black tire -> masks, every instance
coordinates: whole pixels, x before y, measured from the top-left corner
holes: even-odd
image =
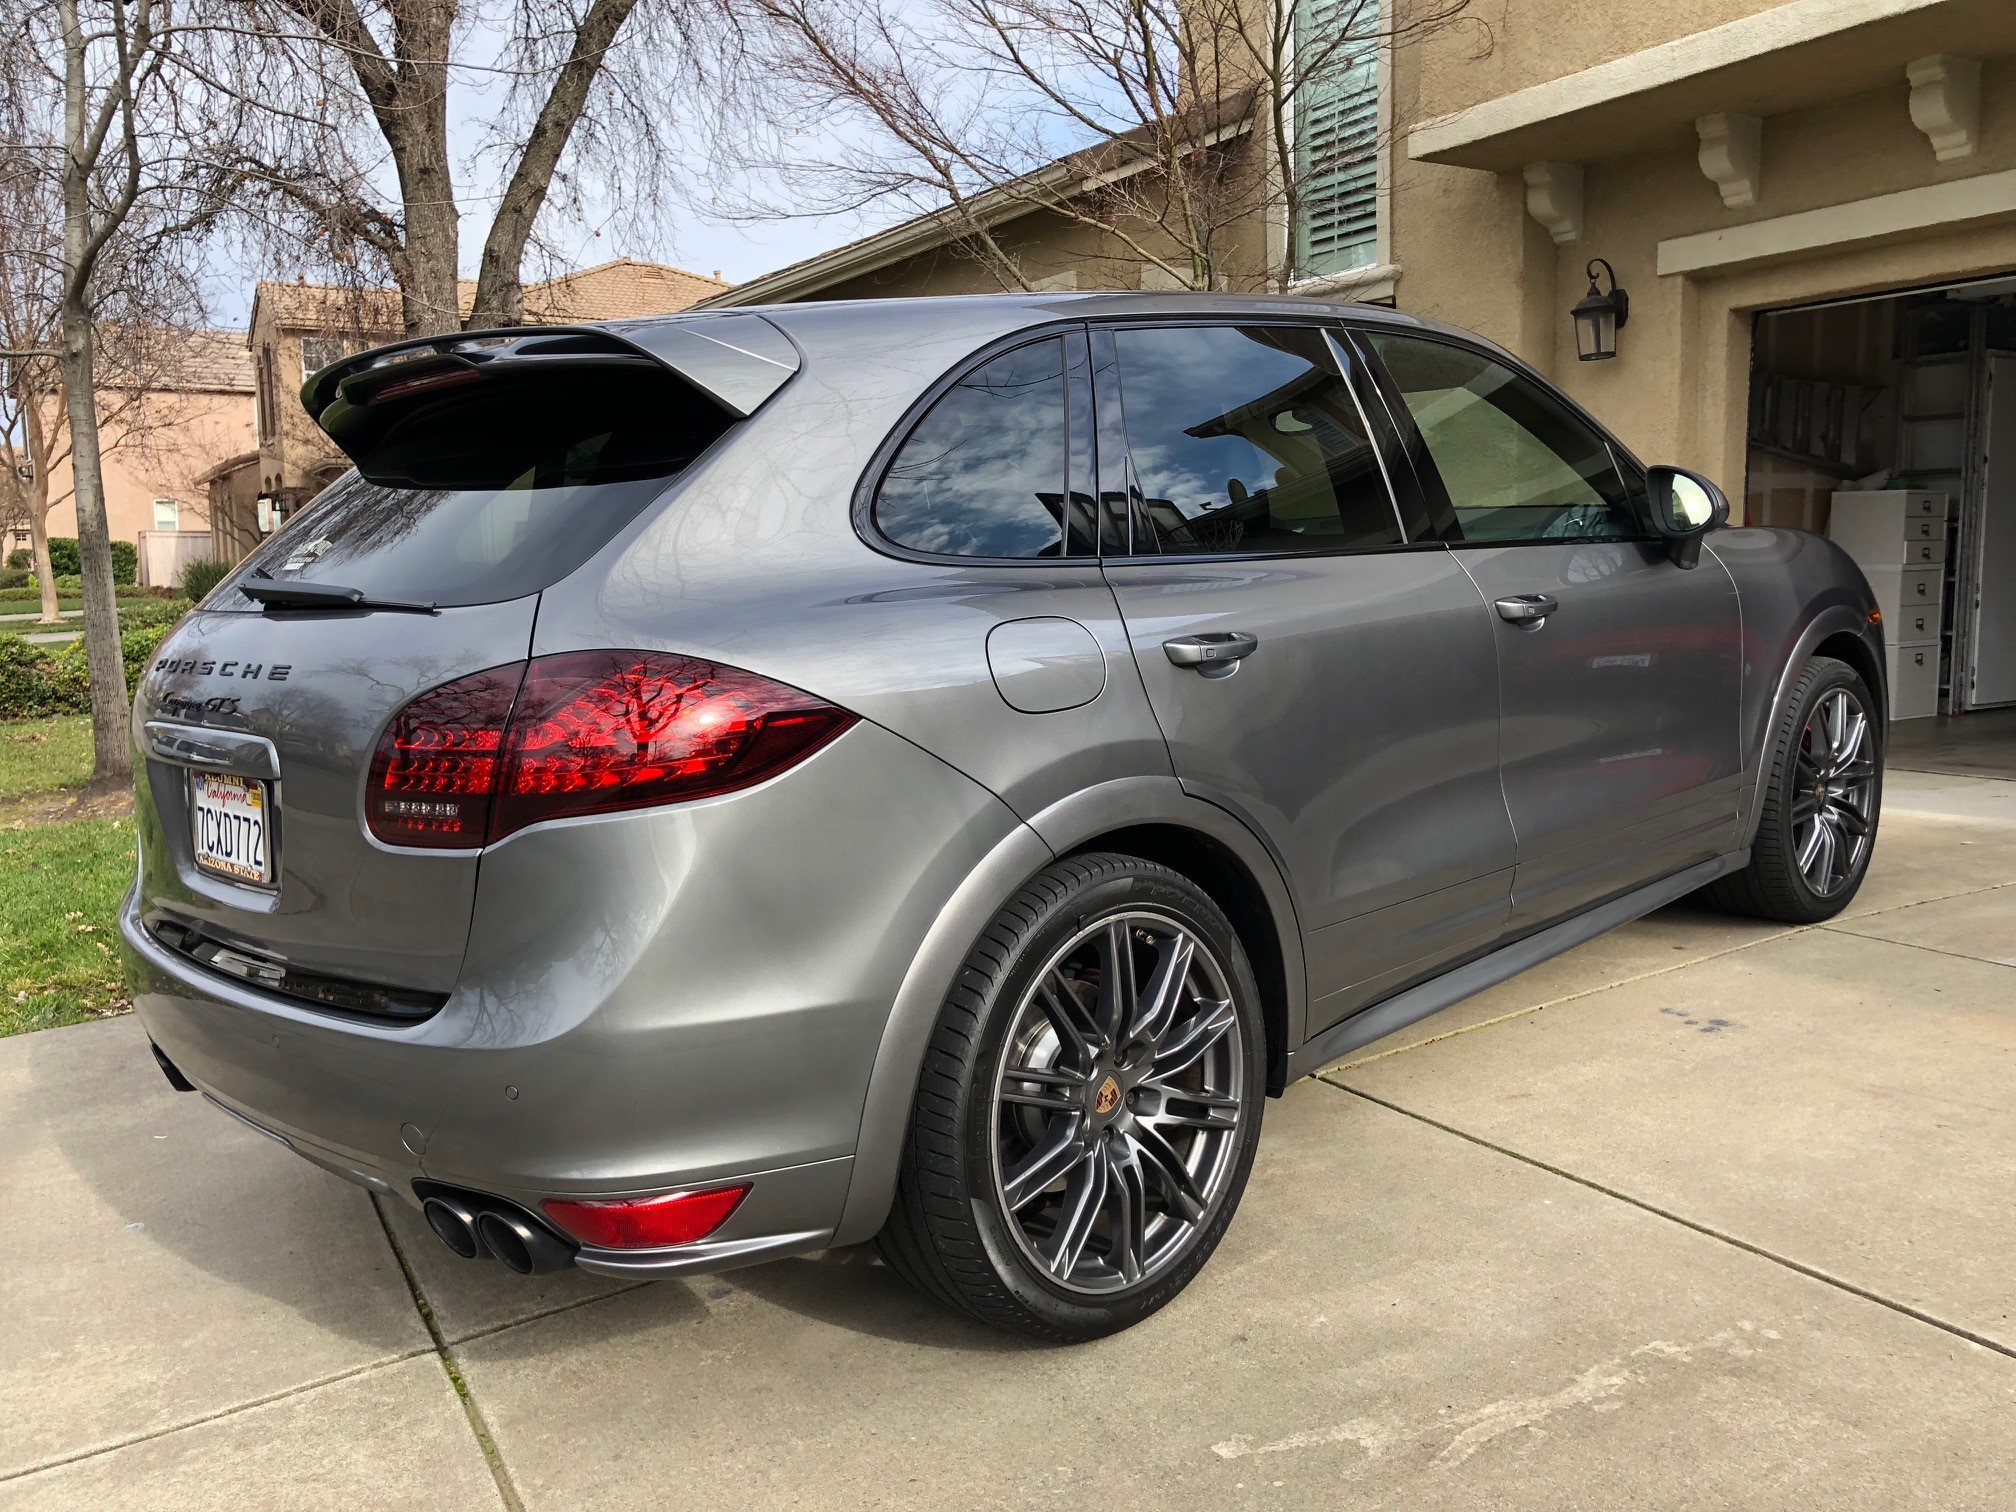
[[[1759,821],[1748,867],[1708,885],[1701,896],[1724,911],[1790,924],[1812,924],[1838,915],[1860,890],[1874,849],[1880,813],[1885,735],[1873,697],[1860,675],[1845,662],[1816,656],[1803,669],[1768,741]],[[1837,692],[1847,694],[1868,721],[1864,743],[1868,766],[1866,798],[1862,805],[1867,840],[1839,879],[1822,888],[1800,863],[1801,837],[1809,834],[1815,804],[1823,805],[1830,788],[1817,784],[1811,749],[1823,705]]]
[[[1232,1218],[1250,1171],[1265,1099],[1264,1026],[1257,986],[1239,939],[1220,908],[1189,879],[1159,864],[1119,854],[1089,854],[1054,863],[1024,886],[979,939],[944,1005],[923,1063],[892,1213],[876,1243],[885,1262],[920,1291],[994,1325],[1055,1343],[1089,1340],[1126,1328],[1170,1302],[1206,1262]],[[1184,956],[1178,991],[1193,1024],[1216,1036],[1194,1067],[1155,1081],[1145,1069],[1175,1062],[1163,1053],[1181,1021],[1172,1018],[1163,1040],[1129,1039],[1128,1023],[1143,1024],[1158,969],[1187,931],[1194,954]],[[1195,1120],[1199,1132],[1177,1127],[1157,1153],[1209,1151],[1209,1204],[1192,1216],[1178,1209],[1182,1178],[1139,1155],[1164,1118]],[[1119,1013],[1120,1032],[1087,1033],[1083,1055],[1066,1045],[1055,1019],[1071,1015],[1036,983],[1071,985],[1092,1030],[1107,1022],[1106,977],[1133,1006]],[[1073,1131],[1076,1164],[1045,1186],[1032,1184],[1039,1145]],[[1195,1079],[1200,1099],[1236,1085],[1236,1111],[1214,1113],[1164,1090],[1170,1081]],[[1125,950],[1131,976],[1076,964],[1102,951]],[[1040,1249],[1067,1246],[1066,1233],[1080,1234],[1074,1260],[1052,1259],[1069,1274],[1046,1268]],[[1129,1234],[1159,1233],[1166,1247],[1150,1265],[1148,1243],[1116,1240],[1124,1225]],[[1039,1125],[1014,1169],[1008,1154],[1028,1126]],[[1044,1064],[1055,1089],[1015,1073]],[[1019,1207],[1006,1199],[1018,1168],[1024,1194]],[[1048,1237],[1031,1234],[1055,1203]],[[1164,941],[1155,932],[1157,919],[1174,925]],[[1072,1202],[1081,1215],[1067,1231]]]

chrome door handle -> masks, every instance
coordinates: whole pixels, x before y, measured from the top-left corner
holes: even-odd
[[[1174,638],[1163,643],[1163,650],[1174,665],[1202,670],[1229,670],[1232,664],[1254,652],[1259,644],[1258,638],[1250,633],[1231,631]]]
[[[1527,628],[1536,628],[1559,608],[1558,600],[1548,594],[1534,593],[1496,599],[1494,607],[1500,618],[1514,625]]]

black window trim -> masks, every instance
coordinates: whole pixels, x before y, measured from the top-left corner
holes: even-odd
[[[1632,496],[1627,461],[1643,479],[1648,469],[1599,420],[1537,371],[1511,353],[1436,329],[1347,322],[1343,322],[1356,338],[1379,334],[1445,345],[1507,368],[1516,376],[1534,384],[1588,426],[1603,443],[1627,502]],[[1430,469],[1435,466],[1409,410],[1368,338],[1353,341],[1362,355],[1388,412],[1403,437],[1418,443],[1408,448],[1424,456]],[[1505,539],[1444,540],[1434,543],[1450,550],[1552,546],[1579,544],[1657,544],[1660,539],[1648,518],[1639,518],[1640,535],[1612,537],[1521,537]],[[1431,483],[1447,504],[1449,495],[1437,469]],[[1432,479],[1423,477],[1420,485],[1429,487]]]
[[[874,503],[887,474],[916,428],[949,392],[982,367],[1004,355],[1040,342],[1088,332],[1081,318],[1020,328],[969,352],[922,392],[876,449],[855,488],[850,514],[857,534],[873,550],[890,558],[938,566],[1055,570],[1061,567],[1097,566],[1102,559],[1098,552],[1034,557],[1003,557],[922,551],[893,541],[874,519]],[[1081,380],[1074,378],[1067,346],[1064,364],[1066,425],[1074,411],[1072,388]],[[1095,495],[1098,472],[1098,425],[1095,406],[1091,454]],[[1070,476],[1072,451],[1068,431],[1065,440],[1067,496],[1075,479]],[[1070,541],[1068,518],[1060,523],[1066,548]]]
[[[1349,556],[1367,556],[1446,549],[1445,542],[1409,540],[1386,457],[1351,372],[1339,361],[1339,377],[1353,397],[1380,469],[1401,541],[1383,546],[1332,547],[1303,551],[1162,553],[1133,551],[1133,503],[1139,492],[1137,476],[1124,435],[1109,436],[1105,418],[1107,396],[1101,391],[1100,368],[1095,346],[1093,373],[1100,484],[1107,480],[1108,448],[1117,450],[1129,502],[1130,537],[1126,554],[1101,556],[1101,565],[1208,564],[1300,560]],[[1334,346],[1342,346],[1341,333],[1345,323],[1335,313],[1286,311],[1259,313],[1205,312],[1182,316],[1155,315],[1105,317],[1089,323],[1094,334],[1128,328],[1237,328],[1243,326],[1289,326],[1317,328]],[[1333,362],[1341,354],[1332,350]]]

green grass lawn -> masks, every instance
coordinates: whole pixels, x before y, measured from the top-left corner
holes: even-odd
[[[117,1011],[126,1004],[115,922],[116,910],[133,877],[134,822],[130,817],[78,820],[0,829],[0,1035],[76,1023]],[[0,734],[12,735],[14,725],[0,725]],[[83,748],[88,768],[88,727]]]
[[[86,715],[58,715],[46,717],[0,721],[0,800],[28,794],[83,785],[91,775],[93,759],[90,716]]]

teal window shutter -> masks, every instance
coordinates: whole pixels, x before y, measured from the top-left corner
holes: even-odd
[[[1295,174],[1301,190],[1301,208],[1293,252],[1297,277],[1317,277],[1372,265],[1377,251],[1377,150],[1379,90],[1377,43],[1381,15],[1378,0],[1297,0],[1295,19],[1297,56],[1310,71],[1301,75],[1295,98]]]

